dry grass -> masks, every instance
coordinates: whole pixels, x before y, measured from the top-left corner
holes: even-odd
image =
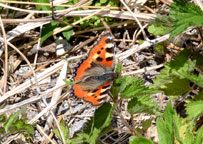
[[[140,63],[136,61],[136,55],[144,51],[149,58],[147,61],[151,59],[156,59],[156,54],[150,52],[149,48],[157,44],[167,41],[169,37],[169,34],[159,37],[153,37],[152,40],[146,30],[151,19],[154,18],[161,8],[171,3],[171,1],[159,0],[148,2],[144,2],[140,7],[135,2],[132,8],[129,3],[127,4],[122,0],[120,0],[122,7],[98,6],[86,6],[90,1],[84,0],[73,6],[64,4],[60,0],[59,3],[54,3],[53,6],[65,7],[65,10],[48,11],[36,10],[36,5],[49,6],[51,4],[19,1],[12,1],[0,0],[0,6],[2,9],[2,13],[0,17],[0,23],[1,29],[0,34],[0,52],[1,60],[0,91],[0,105],[1,103],[0,115],[5,114],[8,116],[20,108],[26,105],[29,110],[34,112],[30,117],[29,124],[37,123],[36,129],[41,135],[41,139],[34,137],[33,142],[46,143],[57,143],[56,139],[52,130],[55,126],[58,128],[62,138],[62,143],[65,143],[65,139],[62,134],[59,124],[64,117],[68,117],[66,122],[71,126],[80,116],[86,107],[92,107],[84,102],[85,107],[79,109],[75,105],[78,100],[69,99],[69,88],[63,80],[72,78],[71,73],[71,68],[75,67],[75,62],[79,60],[85,54],[81,52],[85,49],[91,40],[84,42],[84,38],[93,40],[92,36],[87,36],[87,34],[95,35],[100,30],[110,29],[116,37],[114,40],[116,44],[120,44],[116,50],[116,58],[123,62],[123,70],[122,75],[136,75],[154,71],[163,67],[164,62],[170,59],[170,53],[167,53],[159,64],[155,65],[150,65],[143,68],[139,67]],[[64,54],[57,56],[53,56],[55,53],[55,46],[53,54],[48,52],[49,46],[47,50],[44,46],[40,46],[40,30],[43,26],[52,22],[52,18],[53,12],[57,21],[67,24],[63,27],[58,27],[54,29],[53,36],[49,41],[54,44],[61,33],[71,27],[74,28],[70,44],[76,46],[69,51],[64,50]],[[102,22],[102,16],[117,19],[118,23],[109,25],[103,22],[104,26],[100,27],[81,29],[79,24],[84,21],[89,19],[93,16],[99,16]],[[62,18],[73,18],[79,16],[83,18],[70,24],[65,23]],[[67,104],[66,112],[56,115],[59,105]],[[128,140],[128,136],[124,135],[118,138],[114,143],[124,142]],[[127,122],[129,119],[128,114],[125,110],[123,117]],[[32,55],[28,55],[34,46],[37,50]],[[45,56],[38,51],[39,49],[50,56]],[[14,140],[17,138],[9,136],[8,139]],[[138,44],[139,41],[144,39],[143,44]],[[160,98],[159,102],[163,105],[163,100]],[[92,113],[86,116],[88,120]],[[157,134],[154,140],[157,143]],[[24,66],[27,70],[22,72]],[[83,10],[76,11],[79,7]],[[143,116],[138,121],[146,118]],[[149,133],[147,136],[150,138],[152,137]],[[116,118],[121,119],[119,115]],[[75,101],[74,105],[71,101]],[[19,138],[21,135],[17,135]]]

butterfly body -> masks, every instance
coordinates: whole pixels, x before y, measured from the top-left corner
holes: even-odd
[[[93,47],[90,51],[88,57],[82,60],[77,64],[76,69],[73,70],[74,82],[74,84],[72,88],[72,95],[74,95],[79,98],[83,99],[93,104],[94,105],[98,105],[104,102],[104,101],[107,96],[108,91],[113,80],[119,76],[114,72],[115,63],[114,65],[114,46],[112,38],[109,32],[104,32],[99,38],[95,45]]]

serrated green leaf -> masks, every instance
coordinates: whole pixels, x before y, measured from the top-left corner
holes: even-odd
[[[195,118],[196,119],[201,115],[203,114],[203,100],[199,100],[199,101],[188,102],[190,103],[186,104],[186,112],[188,115],[188,117],[186,118],[190,119]]]
[[[131,136],[129,140],[129,144],[152,144],[154,143],[150,140],[145,138],[146,137],[141,137]]]
[[[162,87],[161,86],[161,90],[163,90],[166,95],[172,98],[175,98],[180,96],[189,90],[190,90],[190,84],[189,80],[185,79],[179,79],[178,77],[174,79],[170,82],[164,85],[166,86]]]
[[[153,103],[152,98],[151,98],[147,96],[142,96],[143,98],[142,100],[139,96],[139,100],[138,98],[134,98],[129,101],[128,106],[128,112],[132,114],[141,113],[145,113],[154,114],[158,113],[159,109],[159,108],[156,103]]]
[[[170,101],[167,105],[167,106],[164,113],[164,118],[159,117],[157,120],[157,127],[159,140],[159,144],[172,144],[174,143],[174,139],[173,134],[174,136],[173,125],[173,116],[175,113],[175,111],[173,110],[171,102]]]
[[[170,32],[171,30],[171,28],[163,26],[164,25],[150,25],[148,28],[148,32],[156,36],[159,35],[164,35]]]
[[[13,127],[13,125],[17,119],[20,113],[20,111],[18,111],[16,112],[8,118],[9,119],[5,122],[4,127],[6,132],[8,132],[8,130],[12,125]]]
[[[45,40],[53,34],[53,30],[57,27],[58,23],[59,22],[54,21],[48,24],[43,26],[41,36],[40,44],[42,45]]]
[[[180,144],[183,144],[183,137],[185,137],[185,133],[186,127],[187,126],[183,125],[182,120],[180,117],[181,116],[176,115],[178,114],[176,112],[173,118],[174,118],[174,133],[177,140]]]
[[[196,136],[195,137],[194,143],[192,144],[202,144],[203,142],[203,135],[202,137],[203,131],[203,127],[200,127],[197,132]]]
[[[145,86],[144,87],[144,83],[143,80],[139,79],[136,77],[122,77],[120,89],[120,94],[122,98],[130,98],[142,96],[147,96],[145,95],[150,96],[152,94],[157,92],[156,90],[151,88],[151,89]]]

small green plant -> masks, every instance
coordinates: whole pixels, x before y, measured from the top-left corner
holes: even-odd
[[[157,126],[159,138],[159,144],[172,144],[176,143],[183,144],[201,144],[203,143],[203,139],[202,135],[203,131],[203,127],[201,127],[198,129],[195,128],[195,124],[193,120],[191,121],[187,121],[179,116],[173,108],[171,102],[169,102],[165,110],[164,115],[163,117],[159,117],[157,120]],[[198,107],[202,109],[202,105]]]
[[[53,33],[54,29],[58,27],[63,27],[67,25],[59,23],[59,21],[55,20],[50,23],[46,25],[43,26],[41,35],[41,39],[40,43],[43,44],[44,41],[49,37],[53,35]],[[91,28],[96,27],[103,26],[103,24],[98,16],[92,16],[90,19],[83,21],[80,23],[80,27],[83,29],[89,27]],[[119,6],[119,1],[109,0],[96,0],[98,1],[94,1],[89,4],[91,6],[105,6],[109,4],[110,6],[117,7]],[[62,32],[63,36],[68,40],[69,40],[73,32],[73,28],[72,27]],[[71,19],[69,18],[62,18],[61,20],[69,24],[71,24],[83,18],[81,17],[75,17]],[[116,22],[113,18],[105,17],[104,16],[104,21],[109,24],[116,23]],[[67,2],[67,5],[73,5],[78,3],[80,1],[76,0],[72,0]],[[37,9],[42,10],[50,10],[50,7],[44,6],[37,6]],[[54,11],[55,10],[62,10],[66,8],[64,7],[55,7]],[[45,0],[37,0],[35,1],[40,2],[49,3],[49,1]],[[81,8],[77,10],[79,11],[83,9]]]
[[[203,26],[203,11],[197,6],[193,3],[190,3],[186,0],[174,0],[174,2],[168,7],[170,7],[170,11],[169,16],[156,16],[158,17],[153,20],[154,25],[151,25],[148,29],[149,32],[155,35],[162,35],[167,33],[170,32],[170,37],[172,37],[176,36],[186,30],[188,27],[193,26]]]
[[[34,130],[32,125],[28,124],[27,119],[26,113],[24,108],[9,116],[9,118],[6,118],[5,115],[1,115],[0,118],[0,125],[1,123],[0,132],[0,141],[4,138],[9,136],[10,135],[19,133],[23,134],[28,142],[32,139],[32,137],[34,134]],[[18,117],[21,115],[21,118]]]

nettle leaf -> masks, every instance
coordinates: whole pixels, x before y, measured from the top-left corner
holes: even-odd
[[[141,137],[131,136],[129,140],[129,144],[152,144],[154,143],[150,140],[145,138],[146,137]]]
[[[198,130],[194,140],[194,143],[192,144],[202,144],[203,142],[203,135],[202,137],[203,131],[203,127],[200,127],[199,130]]]
[[[163,87],[159,88],[168,96],[172,98],[175,98],[180,96],[190,90],[190,81],[186,79],[181,79],[177,77],[173,77],[175,78],[170,82],[166,84]]]
[[[35,7],[39,10],[49,11],[50,10],[50,6],[49,6],[35,5],[37,6]],[[34,0],[34,2],[43,3],[48,3],[49,4],[50,3],[49,0]]]
[[[186,0],[174,0],[174,1],[170,6],[169,4],[170,10],[169,16],[157,16],[153,21],[154,24],[159,24],[168,26],[170,30],[172,28],[170,36],[171,37],[169,38],[174,37],[179,34],[186,30],[188,27],[193,26],[203,26],[203,11],[197,6],[193,3],[191,3]]]
[[[141,97],[137,97],[130,100],[128,104],[128,112],[132,114],[141,113],[157,114],[159,114],[160,108],[159,108],[157,103],[153,102],[153,99],[151,97],[147,96],[139,96]]]
[[[182,119],[179,115],[176,114],[178,113],[175,113],[173,119],[174,117],[174,130],[175,136],[177,140],[180,144],[183,144],[183,138],[185,137],[185,133],[187,126],[186,124],[183,124]]]
[[[175,0],[170,6],[170,13],[169,17],[172,17],[176,19],[173,22],[173,29],[170,36],[171,37],[175,36],[179,34],[185,30],[190,26],[203,26],[203,11],[201,11],[200,7],[197,6],[193,3],[189,3],[188,1],[184,0]]]
[[[183,94],[188,91],[189,91],[190,87],[190,82],[192,82],[201,87],[203,86],[203,77],[201,74],[197,75],[191,73],[195,70],[197,64],[196,60],[190,60],[187,58],[190,54],[190,50],[189,49],[185,49],[173,60],[170,62],[165,64],[165,68],[161,70],[161,72],[157,77],[157,78],[153,80],[154,82],[154,84],[150,87],[154,88],[158,88],[157,89],[162,91],[166,93],[165,94],[171,97],[177,97]]]
[[[126,76],[121,78],[121,83],[122,81],[120,88],[120,96],[123,98],[130,98],[142,96],[146,96],[146,95],[150,96],[152,94],[158,92],[155,89],[146,87],[145,85],[144,87],[144,83],[143,80],[139,79],[137,78],[139,77],[130,77]]]
[[[55,21],[52,21],[52,22],[48,24],[43,26],[41,36],[40,44],[42,45],[45,40],[51,36],[52,36],[53,32],[53,31],[57,26],[59,23]]]
[[[186,118],[190,119],[195,118],[196,119],[201,115],[203,115],[203,100],[198,100],[200,101],[192,101],[187,104],[186,105],[186,112],[188,115],[188,117]]]
[[[163,118],[159,117],[157,120],[157,127],[159,140],[159,144],[172,144],[174,143],[174,139],[173,135],[174,137],[173,124],[173,116],[175,113],[174,108],[173,110],[172,105],[170,101],[167,105],[166,110],[165,108],[164,116]]]

